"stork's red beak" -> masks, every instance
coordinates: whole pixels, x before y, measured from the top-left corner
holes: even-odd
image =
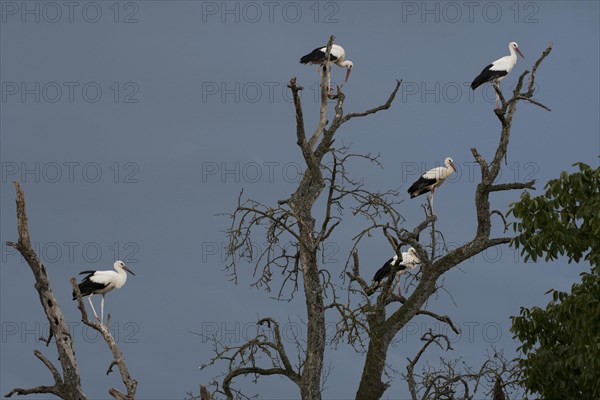
[[[347,68],[346,76],[345,78],[345,82],[347,82],[351,72],[351,68]]]
[[[525,59],[524,55],[523,55],[518,47],[515,48],[515,49],[518,54],[524,59]]]

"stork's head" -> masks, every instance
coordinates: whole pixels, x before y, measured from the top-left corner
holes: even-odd
[[[452,159],[453,158],[447,157],[445,160],[445,166],[449,168],[453,169],[453,171],[457,171],[456,165],[454,163]]]
[[[509,49],[516,51],[523,59],[525,59],[524,55],[521,52],[519,48],[517,43],[516,42],[512,42],[510,43],[509,44]]]
[[[118,260],[118,261],[115,262],[114,265],[115,270],[120,271],[118,270],[123,270],[130,273],[130,274],[135,275],[127,266],[123,261]]]
[[[410,256],[414,257],[416,262],[419,262],[420,260],[416,251],[413,247],[409,247],[408,251],[407,251]]]
[[[346,77],[345,76],[345,81],[346,83],[350,75],[351,71],[353,67],[353,62],[351,61],[344,61],[342,66],[346,68],[347,68]]]

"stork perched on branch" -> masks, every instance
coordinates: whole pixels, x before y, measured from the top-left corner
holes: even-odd
[[[325,70],[326,70],[328,82],[328,96],[331,96],[331,81],[330,77],[332,64],[336,64],[339,67],[347,69],[345,80],[347,82],[353,66],[353,62],[345,59],[345,50],[340,45],[333,44],[331,48],[329,59],[326,63],[326,59],[325,61],[327,47],[320,47],[315,49],[311,52],[301,57],[300,63],[305,64],[315,64],[322,65]]]
[[[398,261],[398,254],[391,258],[378,270],[374,276],[373,281],[380,284],[383,279],[389,275],[393,267],[399,263],[399,268],[394,278],[392,279],[397,279],[396,285],[398,285],[398,290],[400,295],[400,276],[405,273],[409,269],[413,269],[421,262],[414,247],[410,247],[406,252],[401,252],[402,258]]]
[[[447,157],[445,160],[445,167],[437,167],[429,170],[425,173],[415,182],[409,187],[408,192],[411,198],[413,198],[425,193],[430,192],[428,199],[433,214],[433,196],[436,188],[439,186],[451,175],[458,170],[451,157]]]
[[[92,270],[82,271],[79,275],[86,274],[87,275],[78,286],[82,297],[89,296],[88,299],[96,320],[99,320],[102,325],[103,321],[104,300],[105,294],[116,288],[119,289],[126,283],[127,277],[127,272],[135,275],[125,264],[123,261],[116,261],[114,264],[115,271],[98,271]],[[99,319],[92,301],[92,296],[95,294],[102,294],[101,307],[101,316]],[[76,299],[75,291],[73,291],[73,300]]]
[[[517,53],[523,58],[525,58],[521,52],[516,42],[511,42],[508,46],[510,53],[510,55],[501,58],[493,62],[484,68],[481,72],[473,81],[471,85],[472,90],[474,90],[481,85],[488,82],[493,82],[500,89],[500,81],[504,79],[511,71],[517,62]],[[499,98],[496,92],[496,108],[499,108]]]

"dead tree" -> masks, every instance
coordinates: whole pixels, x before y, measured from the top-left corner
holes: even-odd
[[[360,329],[364,329],[369,339],[362,376],[356,395],[357,399],[380,399],[389,385],[381,381],[386,365],[387,351],[397,333],[416,315],[423,314],[449,324],[453,330],[458,331],[449,317],[437,314],[424,308],[428,299],[439,289],[438,281],[444,274],[464,261],[491,247],[510,243],[512,236],[491,237],[491,216],[498,213],[506,227],[503,214],[490,208],[489,194],[500,191],[530,189],[534,187],[535,181],[522,183],[516,182],[499,184],[495,183],[506,155],[511,132],[513,118],[519,101],[526,101],[548,110],[548,108],[533,98],[536,72],[540,64],[552,49],[551,43],[536,62],[529,77],[529,81],[524,92],[524,80],[530,71],[524,71],[520,76],[511,98],[506,100],[496,86],[503,106],[494,112],[501,124],[499,141],[493,160],[489,164],[473,146],[471,151],[481,170],[481,181],[477,186],[475,193],[475,206],[477,221],[477,227],[473,239],[461,246],[440,256],[435,251],[438,234],[435,229],[435,216],[430,212],[425,212],[426,218],[414,229],[408,230],[398,224],[398,214],[386,204],[364,211],[373,223],[356,237],[355,249],[361,239],[370,232],[380,230],[396,251],[402,243],[415,247],[421,260],[420,273],[410,296],[397,296],[392,293],[390,279],[373,302],[370,298],[372,289],[360,275],[358,257],[354,255],[352,271],[346,272],[350,279],[349,290],[358,293],[362,296],[362,301],[357,308],[348,304],[337,306],[343,320],[348,322],[340,330],[340,335],[344,334],[351,341],[356,338]],[[428,226],[430,231],[428,248],[419,242],[420,235]],[[388,317],[386,310],[386,306],[394,303],[399,305]],[[378,222],[376,218],[383,214],[388,214],[389,223]]]
[[[344,93],[337,87],[333,119],[329,122],[327,114],[326,75],[321,73],[321,96],[319,120],[311,136],[306,135],[304,117],[299,93],[302,89],[293,77],[289,85],[294,101],[296,125],[296,137],[306,168],[295,192],[272,207],[239,195],[236,209],[230,214],[231,224],[228,230],[228,271],[236,282],[240,265],[237,255],[254,265],[254,286],[272,290],[274,273],[283,275],[283,282],[276,289],[279,300],[300,293],[305,297],[307,334],[297,345],[298,360],[295,365],[290,361],[289,352],[281,341],[278,322],[269,317],[260,319],[258,323],[264,330],[253,339],[239,346],[228,346],[215,341],[215,355],[203,368],[221,361],[228,364],[223,380],[213,382],[215,394],[223,394],[229,399],[247,397],[233,386],[235,378],[250,376],[256,379],[270,375],[284,376],[297,385],[302,399],[320,399],[325,346],[325,317],[328,309],[337,313],[337,333],[334,340],[343,340],[367,352],[362,376],[356,395],[357,399],[379,399],[389,385],[381,381],[386,367],[387,350],[397,334],[415,315],[426,315],[448,324],[454,331],[459,332],[449,316],[440,315],[426,309],[426,301],[439,289],[438,280],[446,272],[490,247],[508,243],[512,237],[490,238],[492,214],[503,214],[490,208],[489,194],[498,191],[532,188],[535,182],[496,184],[502,162],[505,157],[517,103],[522,100],[547,108],[533,98],[535,71],[551,49],[550,45],[536,63],[529,79],[528,91],[521,93],[527,71],[520,76],[512,97],[508,101],[500,95],[503,107],[495,112],[502,126],[498,148],[490,165],[474,148],[470,149],[481,170],[482,180],[475,191],[477,230],[473,239],[466,244],[442,256],[437,256],[436,243],[439,233],[435,228],[435,214],[426,211],[424,220],[413,229],[403,227],[404,220],[398,210],[398,192],[394,190],[379,192],[367,190],[363,182],[355,180],[347,173],[346,164],[355,157],[378,164],[378,156],[351,154],[346,147],[333,148],[334,135],[343,124],[354,118],[366,116],[389,108],[400,86],[399,80],[385,104],[363,112],[344,114]],[[358,246],[362,238],[375,233],[384,235],[398,256],[403,244],[415,247],[422,262],[419,276],[414,277],[414,289],[408,297],[393,294],[391,279],[386,280],[375,299],[370,298],[376,290],[360,274]],[[370,224],[357,234],[348,263],[340,275],[347,284],[344,290],[332,271],[319,266],[319,252],[325,242],[342,222],[342,211],[351,202],[352,215],[365,217]],[[267,246],[255,255],[251,239],[261,228],[265,230]],[[430,245],[421,244],[419,238],[429,228]],[[315,210],[320,205],[323,216],[319,222],[315,218]],[[389,317],[386,313],[386,307],[394,304],[398,306]],[[327,57],[335,38],[331,37],[326,48]]]
[[[126,396],[114,387],[109,390],[109,394],[118,400],[134,400],[137,387],[137,381],[130,376],[124,357],[119,347],[109,331],[111,318],[109,313],[106,324],[99,323],[90,321],[87,314],[76,279],[74,277],[69,279],[74,291],[82,318],[82,322],[100,333],[107,344],[114,357],[107,370],[106,375],[110,374],[115,366],[118,368],[123,382],[127,390]]]
[[[257,322],[272,333],[270,335],[262,334],[238,347],[217,347],[215,358],[207,365],[211,365],[220,360],[228,360],[228,371],[217,390],[228,398],[241,397],[240,393],[232,388],[234,378],[250,375],[256,377],[270,375],[280,375],[286,377],[297,385],[302,399],[320,399],[324,356],[326,345],[325,328],[325,299],[328,271],[319,266],[319,251],[341,221],[333,210],[338,202],[335,178],[326,175],[324,158],[334,153],[333,145],[335,134],[341,126],[352,119],[366,116],[389,109],[402,82],[397,82],[391,94],[384,104],[366,111],[344,114],[344,94],[339,86],[335,97],[335,113],[332,120],[328,122],[327,107],[327,81],[324,67],[321,77],[320,105],[319,120],[312,134],[307,135],[300,95],[302,89],[292,77],[288,86],[292,93],[295,110],[297,144],[302,154],[306,168],[296,190],[289,198],[279,201],[275,207],[267,206],[253,200],[245,200],[240,196],[235,212],[229,214],[232,222],[228,231],[229,247],[229,262],[228,267],[233,279],[237,279],[238,262],[236,256],[241,254],[254,262],[256,281],[254,285],[270,290],[273,272],[278,269],[285,277],[276,297],[283,298],[286,286],[291,285],[291,296],[298,292],[303,293],[306,303],[306,320],[307,332],[297,365],[293,365],[281,340],[278,323],[272,318],[264,318]],[[253,254],[251,239],[255,229],[259,229],[261,225],[266,226],[268,245],[261,254]],[[318,224],[314,216],[315,204],[324,195],[326,199],[325,216]],[[332,35],[326,47],[326,60],[329,56],[334,39]],[[332,168],[342,167],[338,164]]]
[[[53,363],[46,358],[39,350],[34,350],[34,354],[50,371],[54,379],[54,384],[50,386],[39,386],[27,389],[19,388],[12,389],[6,396],[36,394],[53,394],[65,400],[82,400],[87,398],[81,386],[81,379],[74,351],[73,341],[59,304],[54,296],[45,266],[40,261],[31,244],[24,194],[19,183],[15,181],[16,193],[17,225],[19,238],[17,243],[7,241],[7,245],[16,248],[26,261],[34,274],[35,282],[35,288],[38,293],[39,299],[50,325],[50,333],[46,341],[47,346],[54,337],[54,339],[62,369],[62,375]],[[114,355],[114,359],[108,369],[107,374],[111,372],[114,365],[118,366],[127,391],[127,395],[122,394],[119,390],[113,388],[109,390],[109,394],[118,400],[134,400],[137,382],[130,377],[121,351],[107,328],[110,324],[110,316],[106,326],[89,321],[81,297],[75,278],[71,278],[71,282],[75,291],[84,324],[100,332]]]
[[[24,258],[32,270],[35,280],[35,288],[38,293],[40,302],[50,325],[50,335],[48,342],[54,337],[63,373],[62,377],[54,365],[37,349],[34,353],[50,371],[54,379],[54,384],[50,386],[39,386],[28,389],[16,388],[7,393],[5,397],[10,397],[14,394],[22,395],[33,394],[53,394],[64,399],[82,399],[86,398],[81,386],[81,380],[73,347],[73,343],[61,309],[53,293],[45,267],[38,258],[32,246],[29,233],[24,197],[19,182],[15,182],[17,196],[16,200],[17,210],[17,225],[19,238],[17,243],[7,242],[7,245],[16,248]]]

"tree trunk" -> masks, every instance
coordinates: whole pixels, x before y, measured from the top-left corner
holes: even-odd
[[[306,257],[301,257],[304,270],[303,277],[306,301],[308,326],[307,339],[307,352],[304,367],[302,372],[301,391],[301,396],[303,400],[321,399],[321,376],[323,365],[325,346],[325,326],[324,307],[316,255],[314,251]]]
[[[439,275],[431,272],[425,272],[421,281],[409,299],[386,320],[385,309],[385,304],[379,303],[373,313],[369,316],[370,340],[360,384],[355,397],[359,400],[379,400],[389,385],[381,382],[384,371],[388,348],[394,337],[419,311],[423,305],[436,289],[435,283]]]
[[[379,400],[389,385],[382,383],[381,379],[385,366],[387,351],[391,339],[385,335],[382,325],[385,321],[385,309],[383,313],[379,312],[371,316],[369,323],[372,332],[369,344],[360,384],[356,395],[356,399],[373,400]]]
[[[323,365],[325,346],[325,321],[323,295],[317,259],[318,246],[314,236],[314,229],[315,221],[312,215],[312,208],[325,186],[321,171],[308,169],[297,190],[292,197],[291,205],[298,219],[301,242],[299,247],[303,276],[304,291],[307,310],[307,336],[306,357],[301,375],[302,377],[300,388],[302,400],[321,400],[321,376]]]

